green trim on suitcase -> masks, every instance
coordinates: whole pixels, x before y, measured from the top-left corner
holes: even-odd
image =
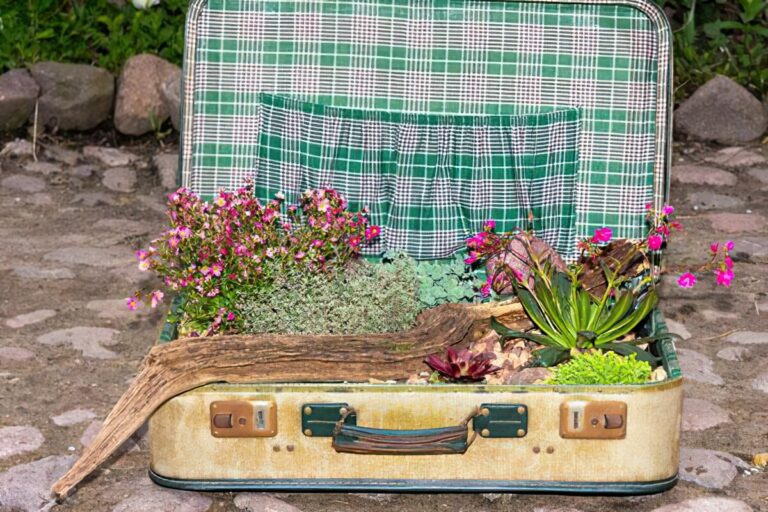
[[[505,481],[501,480],[419,480],[351,479],[241,479],[219,480],[185,480],[162,477],[149,469],[149,476],[156,484],[176,489],[202,491],[276,491],[353,492],[428,493],[493,492],[557,493],[562,494],[628,495],[653,494],[669,490],[677,484],[678,480],[677,474],[666,479],[646,482],[557,482],[526,480]]]

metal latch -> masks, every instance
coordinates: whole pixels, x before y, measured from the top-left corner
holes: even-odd
[[[232,400],[228,401],[215,401],[210,404],[210,427],[212,436],[221,438],[270,437],[277,435],[277,414],[275,402],[269,401],[257,401]]]
[[[592,401],[580,400],[578,401],[570,401],[562,403],[560,407],[560,436],[564,438],[585,439],[620,439],[626,437],[627,407],[625,402],[611,401]]]

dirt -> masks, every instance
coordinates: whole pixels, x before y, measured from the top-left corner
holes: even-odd
[[[73,409],[88,408],[103,418],[126,387],[162,325],[163,310],[137,317],[115,313],[119,318],[99,318],[96,312],[86,307],[89,301],[127,298],[137,287],[148,288],[159,284],[134,270],[131,253],[163,229],[163,191],[149,162],[156,151],[174,149],[171,142],[162,147],[152,139],[113,140],[104,134],[44,141],[78,149],[86,144],[129,144],[124,149],[140,155],[135,193],[113,193],[100,185],[101,169],[89,178],[73,177],[65,164],[60,172],[45,176],[22,170],[27,160],[0,158],[0,181],[13,173],[44,178],[51,204],[33,205],[24,202],[28,195],[0,187],[0,273],[0,346],[26,348],[36,355],[29,361],[0,360],[0,426],[31,425],[40,430],[46,439],[39,449],[0,460],[0,471],[51,455],[79,454],[82,449],[79,439],[89,422],[59,428],[49,418]],[[683,263],[705,253],[711,240],[733,238],[739,248],[748,238],[764,244],[764,251],[737,252],[736,278],[731,289],[714,286],[708,278],[689,291],[665,285],[661,307],[667,317],[683,323],[693,336],[677,345],[707,355],[714,363],[714,372],[724,379],[722,386],[686,381],[686,396],[714,402],[729,411],[733,422],[698,432],[683,432],[682,446],[726,451],[749,462],[755,453],[768,451],[768,395],[750,387],[754,377],[767,369],[768,343],[749,345],[751,359],[735,363],[715,357],[718,350],[731,344],[723,340],[731,332],[744,330],[768,332],[768,306],[759,313],[757,304],[768,301],[765,277],[768,266],[768,225],[751,232],[715,233],[706,215],[721,211],[768,217],[768,186],[743,169],[737,169],[738,183],[732,187],[716,187],[718,193],[741,199],[744,205],[726,210],[695,211],[688,202],[688,192],[713,189],[696,185],[672,186],[672,201],[686,227],[668,255],[671,263]],[[740,474],[723,490],[710,490],[682,481],[674,489],[658,495],[635,497],[574,497],[551,495],[409,494],[405,495],[281,494],[276,496],[304,511],[493,511],[574,508],[585,512],[610,510],[645,511],[698,496],[726,496],[743,500],[755,510],[768,510],[768,474],[764,471],[748,476]],[[108,511],[135,491],[137,483],[146,478],[148,455],[146,440],[137,435],[138,448],[114,458],[79,487],[78,492],[54,511]],[[113,359],[88,359],[69,345],[47,346],[35,340],[44,333],[76,326],[109,327],[120,331],[116,344],[106,347],[119,355]],[[126,252],[126,262],[112,266],[82,265],[44,260],[44,255],[62,247],[116,247]],[[71,269],[75,279],[29,279],[12,273],[20,265]],[[42,309],[55,309],[56,316],[15,330],[5,325],[5,319]],[[701,161],[717,149],[701,145],[677,145],[675,159],[684,158],[686,163]],[[96,227],[101,219],[135,220],[143,229],[122,232]],[[232,493],[213,493],[212,511],[236,511]],[[113,203],[88,206],[72,202],[78,194],[101,192]]]

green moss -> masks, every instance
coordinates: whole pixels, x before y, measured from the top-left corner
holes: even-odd
[[[651,375],[651,366],[646,361],[637,361],[634,353],[627,357],[621,356],[613,352],[605,352],[594,350],[574,356],[569,362],[553,368],[553,375],[547,382],[548,384],[571,385],[618,384],[634,384],[647,382]]]

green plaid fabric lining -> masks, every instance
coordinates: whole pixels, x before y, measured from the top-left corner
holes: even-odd
[[[202,194],[211,196],[219,187],[235,188],[254,168],[260,133],[259,93],[264,92],[289,96],[300,100],[347,108],[439,114],[516,115],[578,107],[581,113],[580,170],[577,187],[576,237],[587,237],[598,227],[611,226],[618,237],[642,237],[644,204],[652,199],[658,206],[666,197],[669,143],[670,68],[668,23],[659,9],[648,0],[535,1],[469,0],[312,0],[194,0],[188,19],[184,80],[182,159],[183,184]]]
[[[437,115],[343,109],[262,94],[260,139],[254,179],[256,196],[265,202],[279,192],[293,203],[306,188],[334,187],[344,195],[353,210],[370,208],[372,222],[382,227],[381,243],[368,249],[369,255],[389,250],[403,250],[418,259],[446,258],[463,246],[467,237],[482,229],[483,222],[493,218],[499,231],[526,228],[529,211],[534,216],[533,230],[560,251],[569,252],[574,238],[574,187],[578,165],[578,110],[572,109],[529,116],[483,116]]]

